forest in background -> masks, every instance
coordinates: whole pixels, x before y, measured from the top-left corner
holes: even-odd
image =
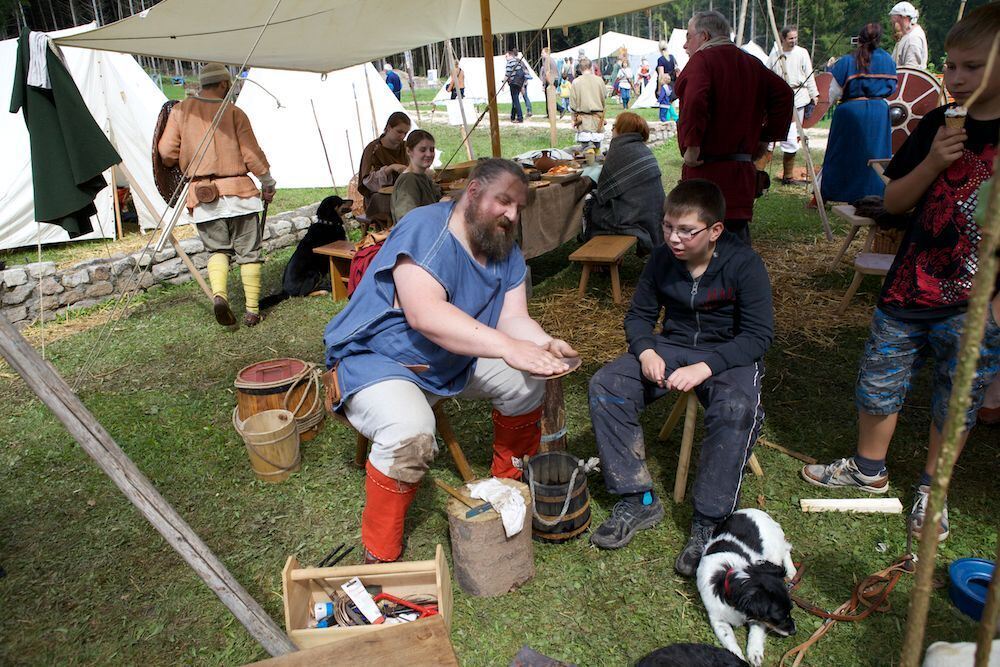
[[[772,0],[778,24],[796,24],[799,29],[799,43],[811,52],[815,65],[820,66],[832,57],[838,57],[851,51],[850,39],[867,22],[881,22],[886,32],[884,47],[891,51],[892,42],[887,13],[896,0],[876,2],[869,0]],[[4,39],[14,38],[26,27],[31,30],[52,31],[96,21],[100,25],[111,23],[153,6],[159,0],[0,0],[0,28]],[[668,36],[672,28],[685,28],[687,20],[695,11],[715,9],[728,16],[736,27],[740,0],[676,0],[644,10],[611,16],[603,20],[604,29],[657,40]],[[524,52],[531,63],[537,63],[541,48],[550,40],[554,51],[562,50],[596,37],[600,33],[601,20],[561,28],[495,35],[494,51],[500,53],[513,46]],[[940,71],[944,56],[944,38],[957,17],[961,0],[916,0],[915,4],[921,12],[920,21],[928,36],[931,69]],[[769,53],[774,41],[767,20],[766,0],[749,0],[744,41],[754,40]],[[422,77],[432,67],[446,74],[444,42],[413,49],[410,53],[415,74]],[[169,74],[182,75],[196,71],[193,63],[143,59],[143,65]],[[482,37],[454,38],[453,45],[457,56],[482,56],[483,50]],[[399,69],[404,67],[406,54],[386,54],[386,59]],[[988,0],[968,0],[966,12],[984,4]],[[613,10],[613,2],[609,2],[609,11]]]

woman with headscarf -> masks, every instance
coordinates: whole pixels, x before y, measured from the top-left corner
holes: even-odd
[[[889,158],[892,154],[891,137],[891,126],[886,98],[893,93],[897,84],[896,67],[890,54],[879,47],[883,29],[879,23],[868,23],[860,32],[856,52],[841,57],[832,68],[833,80],[830,85],[830,103],[841,100],[834,113],[821,175],[821,192],[825,201],[853,202],[865,196],[883,196],[884,182],[868,165],[869,160]]]
[[[362,195],[367,216],[371,220],[385,224],[391,223],[387,198],[384,202],[377,198],[373,205],[373,196],[382,188],[393,184],[398,176],[409,164],[404,141],[411,128],[410,118],[404,112],[394,112],[389,116],[383,133],[368,145],[363,152],[358,174],[358,191]]]
[[[634,112],[623,112],[617,116],[605,163],[598,180],[596,193],[588,207],[584,235],[588,238],[599,235],[631,235],[637,238],[641,252],[645,253],[664,242],[661,227],[665,197],[660,170],[655,157],[646,144],[649,137],[649,127],[645,120]]]

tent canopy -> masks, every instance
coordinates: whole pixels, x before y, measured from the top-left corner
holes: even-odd
[[[250,71],[237,100],[238,106],[247,113],[257,138],[271,165],[271,172],[280,187],[331,187],[331,179],[317,125],[321,128],[336,185],[345,186],[358,167],[364,147],[380,134],[390,114],[404,109],[369,62],[323,75],[312,73],[255,68]]]
[[[133,197],[142,228],[153,228],[166,206],[156,189],[152,177],[151,154],[152,135],[158,113],[166,98],[131,56],[83,49],[65,48],[63,52],[69,71],[77,85],[89,110],[114,145],[135,182],[130,184],[133,189],[140,188],[157,210],[149,210],[139,196]],[[0,162],[0,249],[44,243],[68,242],[69,236],[60,226],[48,224],[37,225],[35,221],[29,138],[22,114],[0,113],[0,143],[5,147],[5,157]],[[92,219],[94,232],[74,239],[114,238],[115,222],[111,187],[107,187],[95,197],[96,219]],[[17,39],[0,41],[0,108],[9,109],[17,49]],[[52,33],[52,37],[86,31],[92,24]],[[105,173],[105,179],[111,183],[110,171]]]
[[[84,34],[65,37],[58,41],[63,45],[172,58],[242,64],[276,5],[276,10],[249,64],[268,68],[328,72],[450,38],[478,35],[482,32],[479,0],[280,0],[280,5],[270,0],[165,0],[140,13]],[[491,23],[494,34],[576,24],[605,17],[609,11],[618,14],[661,4],[650,0],[618,0],[611,8],[605,0],[509,0],[491,3]]]
[[[757,58],[766,65],[768,57],[763,48],[753,41],[750,41],[741,47],[743,51]]]
[[[465,57],[460,59],[460,67],[464,70],[466,83],[464,98],[474,103],[487,103],[489,99],[486,82],[485,58],[477,57]],[[523,63],[531,78],[527,82],[527,87],[529,98],[532,102],[546,102],[541,80],[525,59]],[[506,56],[494,56],[494,74],[498,90],[506,75]],[[451,99],[451,93],[446,90],[447,80],[434,98],[433,102],[442,102]],[[498,96],[498,102],[510,102],[510,91],[505,88]]]

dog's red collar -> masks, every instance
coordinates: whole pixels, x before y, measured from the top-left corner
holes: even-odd
[[[723,583],[724,585],[724,594],[727,599],[731,596],[730,585],[730,576],[734,573],[734,568],[730,567],[726,570]]]

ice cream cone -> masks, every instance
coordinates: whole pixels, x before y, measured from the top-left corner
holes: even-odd
[[[945,123],[946,127],[954,129],[961,129],[965,127],[966,116],[952,116],[950,117],[945,117]]]

